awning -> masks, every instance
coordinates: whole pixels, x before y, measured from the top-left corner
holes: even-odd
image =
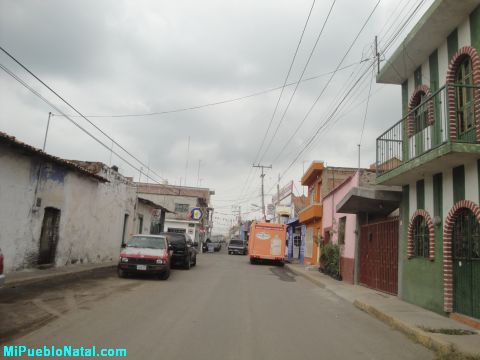
[[[388,215],[399,207],[402,195],[401,189],[393,189],[389,190],[363,187],[353,187],[336,206],[336,211],[339,213],[348,213],[352,214],[365,213]]]

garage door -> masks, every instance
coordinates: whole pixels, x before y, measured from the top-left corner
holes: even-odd
[[[398,236],[399,222],[397,217],[392,219],[361,226],[360,249],[360,284],[376,290],[378,290],[392,294],[397,294],[398,275]]]

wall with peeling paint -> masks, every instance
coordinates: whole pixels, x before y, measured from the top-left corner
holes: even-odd
[[[136,194],[134,186],[120,175],[105,166],[99,174],[111,182],[102,183],[93,178],[44,160],[39,156],[24,155],[8,147],[0,145],[0,202],[1,206],[0,227],[0,245],[5,257],[5,272],[10,272],[37,266],[39,243],[45,207],[53,207],[60,210],[59,236],[55,259],[55,266],[63,266],[78,263],[95,263],[114,260],[118,257],[122,236],[125,213],[130,215],[126,231],[128,236],[131,232],[134,218]]]

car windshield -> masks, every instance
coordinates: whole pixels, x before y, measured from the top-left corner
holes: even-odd
[[[160,249],[164,249],[166,248],[166,244],[165,237],[139,236],[133,236],[127,243],[127,247],[144,248]]]
[[[231,240],[230,243],[230,245],[239,246],[243,246],[244,242],[241,240]]]
[[[169,243],[172,243],[185,242],[185,236],[181,234],[173,233],[163,233],[160,235],[162,235],[166,237]]]

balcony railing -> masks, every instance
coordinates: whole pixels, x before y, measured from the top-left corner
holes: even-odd
[[[376,139],[376,165],[377,177],[398,167],[446,143],[451,140],[457,142],[476,143],[475,103],[480,90],[480,86],[460,85],[446,85],[422,101],[403,118]],[[456,134],[452,140],[449,128],[451,114],[455,114]],[[449,104],[449,94],[455,98],[454,105]],[[450,113],[450,106],[455,106],[454,112]]]

